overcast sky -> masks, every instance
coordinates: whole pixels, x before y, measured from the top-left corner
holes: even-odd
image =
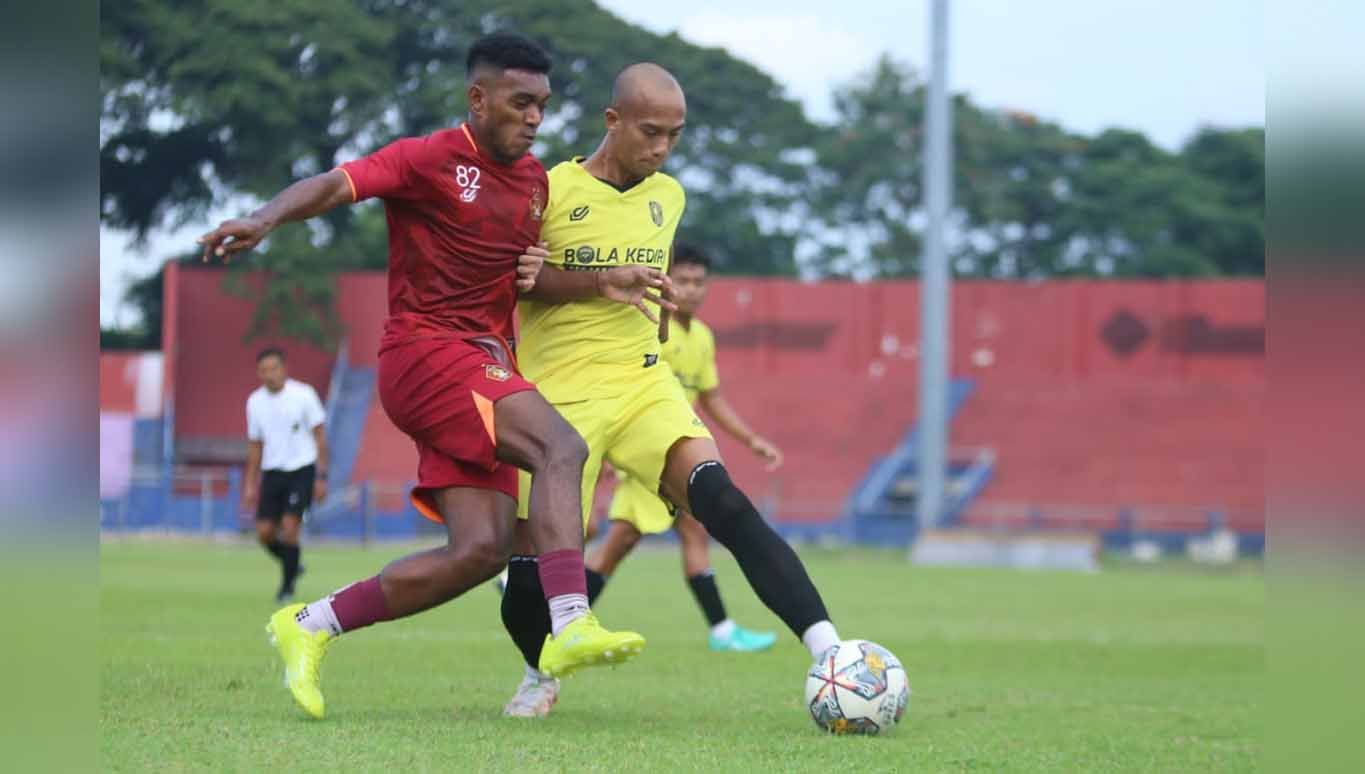
[[[1258,0],[952,0],[949,75],[951,89],[969,93],[980,105],[1024,110],[1088,134],[1112,125],[1138,129],[1172,150],[1201,125],[1234,126],[1265,125],[1264,9]],[[922,70],[926,64],[928,9],[927,0],[811,2],[807,0],[688,0],[676,3],[640,3],[633,0],[599,0],[600,4],[632,23],[663,33],[675,31],[692,42],[722,47],[767,71],[818,120],[833,120],[830,87],[858,75],[884,51]],[[207,224],[194,224],[177,234],[155,234],[144,252],[130,249],[126,235],[103,230],[101,244],[101,320],[104,325],[132,322],[132,315],[117,303],[131,278],[153,272],[170,251],[183,250]]]

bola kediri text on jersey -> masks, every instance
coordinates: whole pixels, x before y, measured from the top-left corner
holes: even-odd
[[[610,268],[615,265],[636,264],[646,265],[661,269],[665,268],[668,253],[666,249],[643,247],[612,248],[604,254],[602,247],[585,245],[575,248],[565,248],[563,252],[563,269],[568,270],[598,270]]]

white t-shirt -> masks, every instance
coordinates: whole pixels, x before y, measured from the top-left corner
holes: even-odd
[[[317,448],[312,429],[325,422],[325,412],[316,392],[310,385],[288,378],[283,388],[277,393],[272,393],[263,385],[252,392],[247,401],[246,408],[249,441],[263,441],[262,470],[293,471],[317,462]]]

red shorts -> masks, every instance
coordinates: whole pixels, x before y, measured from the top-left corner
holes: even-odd
[[[503,346],[496,342],[431,337],[410,339],[381,348],[378,367],[378,391],[383,408],[396,426],[414,440],[419,454],[418,486],[412,493],[412,502],[425,517],[443,523],[432,497],[433,490],[451,487],[468,487],[501,491],[516,499],[518,495],[517,467],[497,461],[494,404],[507,395],[536,388],[519,374]]]

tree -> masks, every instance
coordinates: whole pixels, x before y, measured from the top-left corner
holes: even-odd
[[[1205,128],[1194,135],[1181,150],[1180,156],[1186,168],[1216,188],[1212,201],[1202,203],[1213,211],[1211,222],[1194,236],[1199,249],[1215,263],[1221,273],[1263,275],[1265,270],[1265,150],[1263,129],[1224,130]]]
[[[291,181],[374,149],[399,136],[423,133],[458,123],[465,112],[464,60],[472,40],[492,30],[516,30],[546,45],[556,60],[552,83],[556,96],[537,151],[548,164],[594,150],[614,75],[631,62],[650,59],[671,67],[689,93],[689,128],[668,169],[680,170],[690,198],[683,234],[713,247],[720,271],[788,275],[797,227],[785,214],[799,206],[805,170],[786,151],[812,144],[817,130],[770,77],[721,50],[695,47],[675,35],[660,36],[625,23],[588,0],[539,0],[513,5],[485,0],[356,0],[340,4],[321,0],[196,0],[171,6],[150,0],[102,5],[102,217],[107,224],[145,235],[149,229],[197,218],[235,193],[265,198]],[[381,216],[372,208],[341,208],[320,224],[280,229],[251,261],[273,277],[258,300],[263,307],[291,298],[303,300],[302,312],[264,308],[258,316],[285,332],[324,342],[334,331],[322,311],[330,304],[331,272],[341,268],[383,267],[386,255]]]
[[[170,4],[151,0],[132,0],[101,5],[101,215],[106,223],[145,236],[149,229],[198,217],[232,191],[266,197],[297,177],[332,167],[339,149],[358,138],[383,131],[383,116],[395,87],[389,68],[379,67],[394,36],[390,25],[353,4],[295,0],[191,0]]]
[[[1071,275],[1134,276],[1192,276],[1263,271],[1263,154],[1258,131],[1223,133],[1205,130],[1177,155],[1158,148],[1139,132],[1111,129],[1089,139],[1023,112],[984,110],[965,96],[954,97],[954,202],[949,239],[952,267],[958,275],[1006,278],[1036,278]],[[815,198],[821,218],[809,230],[810,241],[818,246],[813,264],[819,273],[871,277],[917,274],[923,216],[920,186],[925,89],[911,69],[884,57],[869,72],[835,93],[840,119],[818,146]]]

